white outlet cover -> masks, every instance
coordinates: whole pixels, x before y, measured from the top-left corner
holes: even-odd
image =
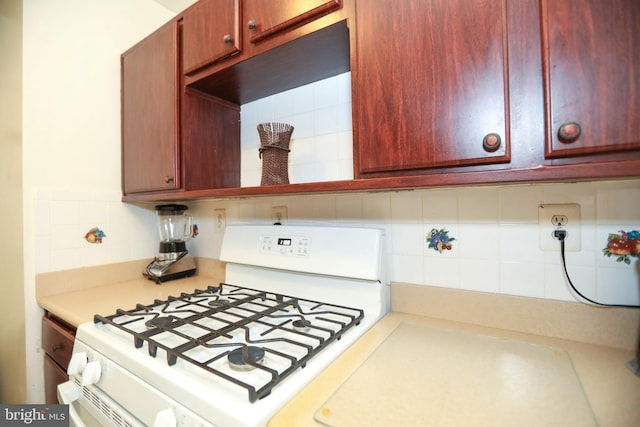
[[[223,208],[218,208],[214,210],[214,229],[215,234],[223,234],[226,227],[226,210]]]
[[[288,211],[287,206],[276,206],[272,207],[272,222],[273,224],[278,223],[281,225],[287,225],[288,219]]]
[[[563,215],[567,217],[568,221],[566,225],[559,228],[567,231],[567,237],[565,240],[565,251],[572,251],[576,252],[581,250],[581,222],[580,205],[575,203],[568,203],[564,204],[541,204],[538,208],[539,230],[539,241],[540,249],[544,251],[560,251],[560,241],[553,237],[553,233],[557,228],[552,223],[551,218],[555,215]]]

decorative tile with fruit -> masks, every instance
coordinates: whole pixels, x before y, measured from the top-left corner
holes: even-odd
[[[602,249],[604,256],[610,257],[613,256],[617,256],[616,262],[623,262],[627,264],[631,263],[630,257],[634,257],[638,258],[640,253],[640,231],[636,230],[626,232],[620,229],[619,234],[609,233],[607,247]]]
[[[90,230],[86,234],[84,237],[87,242],[97,244],[101,244],[104,237],[105,238],[106,237],[105,233],[97,227],[95,227]]]
[[[428,243],[428,247],[433,249],[441,254],[445,250],[451,250],[452,248],[451,242],[456,239],[448,235],[448,230],[442,229],[439,230],[434,228],[426,235],[426,242]]]

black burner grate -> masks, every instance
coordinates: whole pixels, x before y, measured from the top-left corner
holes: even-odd
[[[158,349],[164,350],[168,365],[175,365],[180,358],[248,391],[249,401],[253,402],[270,394],[274,387],[298,369],[304,368],[309,360],[363,319],[365,313],[360,309],[297,298],[229,284],[221,283],[219,287],[210,287],[163,300],[157,300],[151,305],[138,305],[132,310],[120,310],[109,316],[94,315],[94,323],[110,324],[131,335],[135,348],[142,348],[146,342],[149,355],[156,358]],[[227,358],[232,351],[236,357],[241,353],[246,369],[238,369],[227,362]],[[258,346],[264,351],[264,359],[256,360],[248,355]],[[297,327],[301,323],[305,324],[304,328]]]

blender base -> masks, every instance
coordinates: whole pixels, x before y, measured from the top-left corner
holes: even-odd
[[[155,259],[148,265],[143,274],[150,280],[152,280],[158,284],[169,281],[192,276],[196,273],[197,270],[194,258],[188,255],[183,257],[172,263],[167,268],[167,261],[159,261]]]

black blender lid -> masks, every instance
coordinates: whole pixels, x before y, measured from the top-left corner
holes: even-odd
[[[180,215],[189,208],[185,205],[175,204],[166,204],[164,205],[157,205],[155,208],[159,215]]]

